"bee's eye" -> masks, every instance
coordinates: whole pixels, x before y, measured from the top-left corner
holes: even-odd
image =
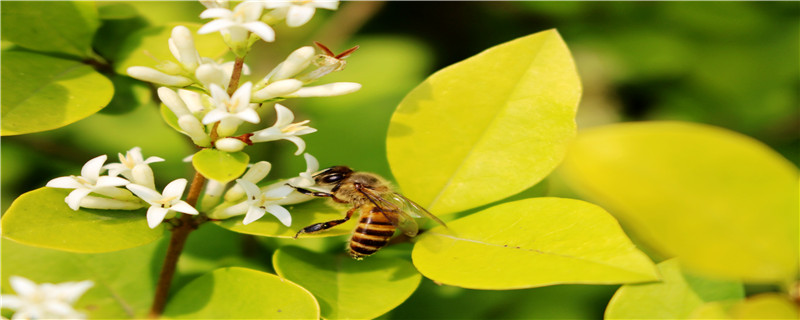
[[[343,179],[345,177],[341,174],[337,173],[338,174],[334,174],[323,177],[322,182],[325,183],[334,183],[339,181]]]

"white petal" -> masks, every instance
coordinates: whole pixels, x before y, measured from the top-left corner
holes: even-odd
[[[104,166],[104,168],[108,170],[108,175],[112,177],[115,177],[120,175],[121,174],[127,178],[128,173],[129,169],[128,167],[120,163],[112,163]]]
[[[141,163],[148,164],[158,162],[163,162],[166,160],[164,159],[156,156],[153,156],[149,157]]]
[[[302,87],[303,82],[295,79],[283,79],[270,84],[254,93],[253,94],[253,100],[261,101],[283,96],[288,95],[296,91]]]
[[[137,163],[141,163],[143,160],[143,156],[140,147],[134,147],[129,150],[125,153],[130,157],[133,158],[134,162]]]
[[[0,306],[5,309],[10,309],[15,310],[19,309],[22,305],[22,302],[20,298],[19,299],[16,295],[6,294],[2,294],[4,295],[0,295]]]
[[[236,181],[238,185],[240,185],[244,190],[248,197],[248,200],[251,201],[253,200],[261,194],[260,189],[252,182],[245,180],[241,179],[237,179]]]
[[[131,171],[132,181],[130,182],[147,187],[151,189],[155,189],[154,178],[153,170],[145,163],[142,163],[135,166]]]
[[[246,82],[239,87],[230,98],[234,106],[234,110],[238,110],[242,108],[246,108],[250,103],[250,99],[252,88],[252,82]]]
[[[310,46],[304,46],[294,51],[277,67],[274,75],[269,79],[276,80],[280,80],[290,78],[294,76],[307,67],[316,55],[314,48]]]
[[[315,172],[319,170],[319,163],[317,159],[312,155],[308,153],[305,153],[304,156],[307,166],[307,168],[306,172],[310,172],[311,173]]]
[[[187,86],[193,83],[191,79],[181,76],[169,75],[160,71],[148,67],[138,66],[133,66],[126,70],[128,75],[132,77],[140,80],[168,86],[181,87]]]
[[[243,122],[243,120],[229,114],[229,116],[221,120],[218,127],[217,126],[217,131],[218,135],[223,137],[226,136],[230,136],[234,134],[238,128]]]
[[[247,108],[236,114],[236,117],[244,121],[251,123],[256,124],[260,122],[260,118],[258,114],[255,110]]]
[[[61,292],[61,297],[65,299],[69,304],[73,303],[88,290],[94,286],[94,282],[90,280],[85,280],[87,281],[74,282],[62,284],[59,285]]]
[[[148,226],[152,229],[159,225],[164,219],[169,209],[162,208],[158,206],[151,206],[147,212],[147,216]]]
[[[138,202],[138,198],[129,191],[125,189],[116,187],[98,187],[91,189],[91,192],[101,195],[109,197],[113,199],[124,200],[134,200]]]
[[[271,169],[271,163],[264,161],[259,161],[251,166],[247,172],[242,176],[242,179],[246,180],[253,183],[257,183],[267,176]]]
[[[185,104],[188,109],[193,113],[201,112],[205,109],[202,103],[202,101],[199,93],[189,90],[184,89],[178,89],[177,93],[180,98]],[[202,78],[198,80],[203,81]]]
[[[288,6],[292,5],[292,1],[288,0],[269,0],[263,3],[263,4],[266,9],[272,9],[284,7],[288,7]]]
[[[217,104],[217,108],[225,109],[226,103],[230,101],[230,97],[224,89],[218,85],[212,84],[209,89],[210,89],[211,95],[214,100]]]
[[[273,127],[268,128],[264,129],[254,132],[254,135],[249,138],[253,142],[261,142],[272,141],[282,139],[285,135],[281,133],[280,129]]]
[[[288,195],[294,191],[295,189],[289,186],[285,185],[281,185],[281,186],[267,190],[264,194],[265,197],[270,198],[282,198]]]
[[[171,210],[188,214],[192,215],[196,215],[199,213],[198,210],[193,207],[186,202],[184,201],[179,201],[171,206],[170,209]]]
[[[216,109],[209,111],[204,117],[202,123],[205,124],[210,124],[219,121],[226,118],[230,116],[230,114],[220,109]]]
[[[266,24],[262,22],[258,21],[254,21],[252,22],[248,22],[241,25],[246,29],[257,35],[258,37],[267,42],[273,42],[275,39],[275,33],[273,29]]]
[[[161,200],[163,198],[161,194],[154,190],[147,187],[131,183],[131,184],[126,185],[126,188],[130,190],[140,198],[145,201],[152,204],[152,202]]]
[[[109,187],[122,186],[126,185],[130,183],[129,181],[125,179],[120,177],[102,176],[98,178],[96,183],[96,187]]]
[[[184,191],[187,184],[187,179],[181,178],[175,180],[171,182],[164,188],[163,195],[166,198],[171,197],[175,197],[179,198],[182,197]]]
[[[38,286],[32,281],[26,278],[18,276],[10,276],[9,281],[11,286],[17,294],[19,296],[28,296],[33,294],[37,290]]]
[[[288,210],[278,205],[266,205],[266,211],[270,213],[277,218],[283,224],[287,227],[291,225],[292,218]]]
[[[217,19],[218,18],[224,18],[229,17],[233,15],[233,13],[231,10],[223,8],[211,8],[205,10],[200,14],[200,18],[204,19],[213,18]]]
[[[237,25],[236,23],[230,20],[226,19],[218,19],[207,23],[200,28],[197,32],[199,34],[206,34],[230,28]]]
[[[255,21],[259,19],[261,15],[263,9],[263,5],[261,3],[254,1],[245,1],[237,5],[234,9],[235,15],[238,17],[243,17],[243,22],[251,21]],[[243,16],[239,15],[243,13]]]
[[[303,139],[295,136],[288,136],[283,138],[292,142],[296,145],[297,145],[298,149],[295,153],[295,155],[299,155],[303,153],[305,149],[306,145]]]
[[[89,180],[94,183],[97,179],[102,169],[104,163],[107,159],[107,155],[101,155],[90,160],[82,167],[81,172],[81,176]]]
[[[290,27],[298,27],[303,25],[309,21],[313,16],[315,12],[316,8],[309,6],[300,6],[294,5],[289,8],[286,19],[287,25]]]
[[[288,96],[289,97],[315,97],[336,96],[351,93],[359,90],[363,86],[359,83],[347,82],[338,82],[336,83],[331,83],[323,85],[310,87],[305,87],[300,89]]]
[[[50,180],[46,185],[47,187],[73,189],[82,187],[82,184],[73,177],[69,176],[67,177],[60,177]]]
[[[71,209],[77,211],[80,206],[81,199],[88,195],[92,190],[81,188],[77,188],[71,192],[65,199],[65,201]]]
[[[214,85],[219,86],[223,88],[227,87],[228,84],[226,80],[230,78],[223,69],[218,66],[214,64],[209,63],[207,64],[203,64],[198,67],[195,72],[195,75],[199,81],[208,87]]]
[[[197,118],[193,115],[185,115],[178,118],[178,123],[180,128],[188,134],[191,138],[200,137],[207,137],[207,133],[205,132],[205,128]]]
[[[280,104],[276,103],[275,107],[277,115],[277,119],[273,127],[282,128],[292,123],[294,119],[294,115],[291,110]]]
[[[251,206],[246,214],[242,224],[246,225],[264,216],[266,210],[259,207]]]
[[[135,202],[113,199],[102,197],[97,197],[89,195],[81,199],[80,206],[84,208],[94,209],[117,210],[134,210],[142,208],[143,206],[138,200]]]

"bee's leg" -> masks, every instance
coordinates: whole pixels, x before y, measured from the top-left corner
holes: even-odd
[[[300,234],[305,233],[312,233],[322,231],[343,223],[349,220],[353,214],[359,207],[354,207],[347,211],[345,218],[321,223],[317,223],[306,227],[300,230],[294,237],[296,239]]]
[[[331,198],[336,202],[343,203],[347,203],[347,201],[342,200],[336,197],[333,193],[325,192],[317,192],[302,188],[293,186],[287,183],[286,185],[287,185],[293,188],[299,192],[306,195],[317,197],[327,197]]]

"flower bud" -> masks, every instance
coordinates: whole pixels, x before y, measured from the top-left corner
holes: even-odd
[[[191,32],[189,29],[184,26],[177,26],[172,29],[171,38],[169,39],[170,49],[172,53],[184,67],[186,70],[191,72],[197,68],[199,57],[195,47]]]
[[[132,193],[125,189],[114,187],[104,187],[93,189],[92,192],[101,195],[109,197],[114,199],[126,201],[124,200],[134,200],[138,198],[132,194]]]
[[[226,118],[221,120],[217,128],[217,132],[219,136],[230,136],[234,134],[238,128],[243,122],[243,121],[237,118]]]
[[[309,46],[305,46],[294,51],[277,67],[275,72],[270,79],[272,81],[283,80],[294,76],[306,68],[312,61],[315,56],[315,51],[313,47]]]
[[[215,144],[216,149],[227,152],[237,152],[242,150],[246,145],[246,143],[240,140],[233,138],[223,138],[216,141]]]
[[[190,79],[182,76],[177,76],[169,75],[157,70],[148,67],[138,66],[128,67],[127,71],[128,75],[139,80],[150,82],[157,84],[169,86],[180,87],[191,85],[194,82]]]
[[[209,179],[204,191],[204,195],[200,204],[201,208],[210,208],[218,204],[221,197],[223,191],[225,190],[226,184],[216,180]]]
[[[262,89],[255,92],[252,97],[254,101],[263,101],[274,98],[288,95],[296,91],[301,88],[303,84],[301,81],[294,79],[286,79],[277,81],[268,85]]]
[[[137,164],[132,170],[131,168],[132,182],[141,185],[147,187],[151,189],[155,189],[154,179],[154,175],[152,169],[147,164],[141,163],[143,164]]]
[[[208,135],[205,131],[205,128],[200,122],[197,118],[192,115],[186,115],[179,117],[178,122],[179,126],[193,141],[197,145],[202,147],[206,147],[210,146],[210,139]]]
[[[202,98],[200,94],[194,91],[183,89],[178,89],[177,93],[180,98],[185,104],[191,113],[202,113],[206,108],[203,103]]]
[[[236,216],[246,214],[249,208],[249,204],[245,201],[235,205],[227,207],[220,206],[208,214],[208,217],[212,219],[225,219]]]
[[[352,82],[338,82],[317,86],[302,88],[285,97],[313,97],[336,96],[351,93],[359,90],[362,86],[361,84]]]
[[[229,77],[223,69],[215,64],[207,63],[209,64],[203,64],[198,67],[195,72],[196,78],[206,87],[210,87],[211,84],[215,84],[218,85],[224,89],[226,89],[229,83],[228,84]]]
[[[172,89],[165,87],[161,87],[157,89],[157,93],[161,101],[172,111],[175,116],[179,118],[185,115],[191,115],[191,113],[180,97]]]

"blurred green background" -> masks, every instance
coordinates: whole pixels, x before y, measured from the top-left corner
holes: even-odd
[[[752,136],[775,149],[796,164],[800,163],[800,79],[799,40],[800,2],[345,2],[336,13],[320,9],[309,25],[298,29],[276,26],[277,40],[274,44],[259,43],[247,58],[254,80],[259,79],[294,49],[318,40],[337,53],[358,44],[362,47],[349,58],[346,70],[323,78],[323,82],[352,81],[363,84],[363,90],[346,96],[285,101],[299,120],[309,119],[320,132],[305,136],[309,152],[318,158],[322,167],[341,164],[391,177],[385,154],[385,136],[391,114],[404,95],[434,71],[512,39],[556,27],[573,52],[585,88],[577,119],[579,129],[621,121],[680,120],[716,125]],[[134,90],[118,91],[116,101],[102,112],[56,131],[2,138],[2,211],[6,210],[14,198],[27,191],[43,186],[51,178],[76,173],[85,161],[103,152],[115,160],[115,154],[139,145],[146,156],[158,155],[168,162],[153,164],[159,187],[177,177],[188,177],[191,169],[180,160],[194,151],[188,140],[164,124],[145,84],[135,84]],[[405,304],[381,318],[393,319],[420,318],[496,319],[501,318],[602,318],[602,312],[616,286],[564,286],[500,292],[441,287],[425,279],[420,288]],[[172,21],[197,22],[203,7],[196,2],[139,2],[127,4],[139,14],[105,21],[94,43],[105,43],[98,53],[112,54],[121,40],[113,31],[122,26],[130,30]],[[302,157],[293,156],[296,147],[286,140],[247,148],[253,160],[271,160],[274,170],[267,179],[291,177],[306,168]],[[248,243],[243,252],[254,255],[281,242],[269,240]],[[275,121],[271,108],[264,108],[262,127]],[[256,258],[269,271],[269,258]],[[320,241],[336,240],[335,250],[340,250],[341,238]],[[104,3],[106,10],[120,3]]]

